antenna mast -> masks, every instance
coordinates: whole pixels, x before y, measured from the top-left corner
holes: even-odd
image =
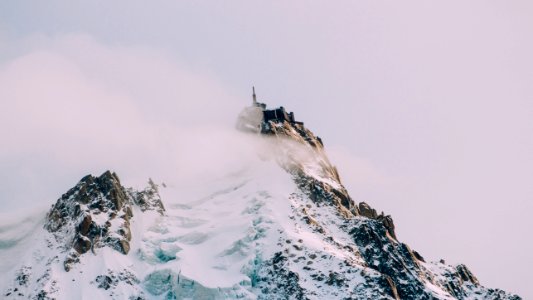
[[[257,102],[255,90],[255,88],[253,85],[253,105],[256,106],[257,106]]]

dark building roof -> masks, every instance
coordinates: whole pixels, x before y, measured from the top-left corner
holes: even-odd
[[[268,121],[272,120],[277,121],[286,121],[290,123],[298,124],[303,125],[303,122],[295,121],[294,115],[293,111],[288,113],[287,112],[284,107],[280,107],[276,109],[268,110],[266,108],[266,104],[258,102],[256,96],[255,92],[255,88],[253,88],[253,101],[252,106],[261,108],[263,111],[263,121]]]

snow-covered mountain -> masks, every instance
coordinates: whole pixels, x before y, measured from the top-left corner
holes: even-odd
[[[190,198],[173,186],[149,181],[144,191],[124,187],[116,174],[108,171],[97,177],[87,175],[56,201],[42,222],[30,228],[20,248],[4,246],[3,260],[8,254],[13,261],[5,271],[0,291],[3,299],[349,299],[521,299],[504,291],[483,287],[465,265],[448,265],[444,261],[430,262],[396,238],[394,222],[390,216],[378,213],[367,204],[354,202],[342,184],[336,168],[329,162],[321,140],[282,108],[270,110],[254,100],[253,105],[244,109],[239,116],[237,127],[245,138],[257,141],[257,160],[249,166],[202,187],[198,197]],[[6,242],[6,232],[0,232],[0,241]]]

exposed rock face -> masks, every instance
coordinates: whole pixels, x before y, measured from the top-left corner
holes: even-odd
[[[149,210],[155,210],[162,214],[164,213],[164,208],[158,193],[157,186],[150,180],[149,185],[144,191],[138,192],[131,189],[126,190],[121,184],[118,175],[109,171],[107,171],[97,178],[91,175],[83,177],[78,184],[63,195],[52,207],[46,218],[45,229],[54,234],[57,241],[61,243],[69,254],[63,263],[66,271],[70,270],[73,264],[79,261],[79,256],[90,251],[95,253],[98,248],[109,247],[123,254],[127,254],[130,249],[130,242],[132,238],[130,224],[130,220],[133,216],[132,205],[138,205],[142,211]]]
[[[289,122],[285,120],[270,120],[262,123],[261,128],[261,133],[265,135],[272,136],[282,139],[289,139],[304,147],[304,150],[295,147],[294,153],[288,152],[283,155],[284,161],[280,162],[283,167],[294,176],[294,179],[302,191],[309,195],[313,201],[329,203],[335,205],[342,215],[348,218],[356,216],[363,216],[367,218],[377,220],[383,224],[392,238],[396,239],[395,228],[394,223],[391,216],[378,213],[365,202],[357,204],[353,201],[345,187],[342,184],[336,167],[331,164],[325,152],[322,140],[316,136],[308,129],[304,127],[303,123]],[[303,154],[309,158],[302,161],[302,151],[307,152]]]
[[[289,262],[289,258],[280,252],[279,252],[274,255],[275,256],[264,264],[265,267],[260,269],[254,280],[253,284],[257,287],[261,289],[262,295],[258,299],[285,299],[287,295],[291,295],[293,299],[306,299],[304,292],[304,290],[299,283],[299,275],[286,267],[287,263]]]
[[[162,215],[164,214],[165,210],[159,194],[159,190],[157,185],[149,178],[148,185],[144,190],[140,191],[136,191],[132,189],[127,189],[128,193],[135,204],[140,207],[143,212],[149,210],[153,210],[158,212]]]

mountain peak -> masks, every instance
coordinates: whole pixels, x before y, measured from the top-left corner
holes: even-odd
[[[36,239],[39,243],[13,275],[14,280],[3,295],[11,299],[17,295],[41,299],[57,298],[66,299],[81,298],[89,294],[94,298],[145,299],[451,299],[521,299],[517,296],[497,289],[485,288],[465,265],[449,265],[444,262],[429,262],[397,237],[392,217],[378,212],[367,203],[354,201],[342,183],[337,169],[329,160],[322,140],[282,107],[270,110],[254,96],[254,102],[239,114],[237,128],[260,145],[256,161],[247,169],[202,187],[201,192],[191,196],[183,185],[162,189],[168,209],[164,207],[158,186],[150,179],[146,188],[141,191],[123,187],[116,173],[107,171],[99,176],[87,175],[57,200],[47,215],[43,231]]]
[[[295,113],[286,111],[284,107],[268,110],[266,104],[257,102],[254,94],[252,106],[244,108],[238,118],[237,127],[240,131],[255,133],[276,139],[275,150],[280,152],[281,159],[277,160],[281,167],[291,174],[298,188],[313,202],[318,205],[330,205],[335,208],[339,219],[339,226],[347,231],[358,250],[354,250],[362,260],[361,265],[371,271],[362,276],[366,279],[367,297],[371,298],[388,296],[397,299],[414,299],[455,297],[460,299],[472,297],[476,294],[497,295],[503,299],[519,299],[519,297],[497,290],[485,289],[465,265],[449,266],[442,263],[429,263],[416,251],[398,240],[392,216],[379,213],[365,202],[355,203],[342,183],[336,167],[332,165],[327,156],[322,139],[317,136],[301,122],[295,120]],[[329,235],[326,223],[332,221],[321,220],[317,217],[320,213],[307,208],[299,211],[299,216],[318,233],[329,239],[335,240],[334,236]],[[343,278],[342,274],[330,273],[330,278]],[[302,147],[292,147],[290,142],[295,142]],[[436,287],[441,291],[436,294],[432,290]],[[278,261],[286,256],[280,253]]]

